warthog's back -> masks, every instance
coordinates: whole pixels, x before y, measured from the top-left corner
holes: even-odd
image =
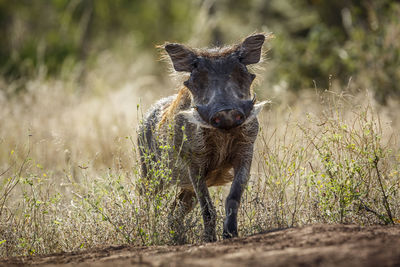
[[[170,177],[172,183],[180,182],[182,186],[191,187],[190,181],[187,177],[187,171],[184,163],[175,150],[174,140],[182,134],[179,132],[175,133],[175,117],[177,112],[190,108],[190,100],[183,90],[177,94],[161,99],[152,106],[145,115],[142,123],[139,129],[139,138],[138,136],[139,149],[142,159],[145,158],[148,160],[142,160],[142,176],[146,177],[159,168],[170,168],[172,172]],[[151,164],[153,163],[161,163],[159,164]]]

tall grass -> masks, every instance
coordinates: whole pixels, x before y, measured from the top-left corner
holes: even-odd
[[[140,68],[152,61],[145,55],[130,64],[123,63],[106,53],[100,57],[98,65],[89,75],[83,88],[73,76],[47,81],[39,76],[28,83],[28,93],[12,97],[0,96],[0,257],[69,251],[97,246],[123,244],[146,245],[169,244],[173,235],[167,223],[178,190],[174,185],[157,192],[157,174],[148,184],[144,194],[138,193],[144,181],[140,178],[136,141],[136,130],[144,111],[158,98],[173,93],[173,85],[166,82],[168,78],[156,78],[150,75],[152,67]],[[341,93],[336,89],[320,93],[303,92],[297,95],[282,92],[272,100],[273,104],[260,115],[261,130],[257,141],[250,180],[243,197],[239,215],[239,235],[244,236],[275,228],[298,226],[311,223],[354,223],[362,225],[399,223],[400,216],[399,195],[400,150],[397,142],[399,125],[397,120],[398,106],[390,103],[386,106],[379,106],[367,92],[357,92],[352,96]],[[199,206],[185,218],[184,226],[188,243],[201,243],[202,223]],[[229,190],[228,186],[210,189],[217,211],[217,233],[222,233],[222,221],[224,217],[224,200]],[[269,95],[267,88],[258,87],[259,95]],[[168,180],[168,171],[161,174]]]

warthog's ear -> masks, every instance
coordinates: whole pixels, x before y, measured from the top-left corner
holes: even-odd
[[[178,71],[182,71],[191,72],[194,68],[194,63],[197,57],[195,53],[188,48],[180,44],[173,43],[171,44],[166,44],[164,47],[171,59],[175,70]]]
[[[260,60],[261,56],[262,46],[265,40],[265,35],[263,34],[257,34],[248,37],[240,44],[239,49],[239,58],[242,63],[246,65],[258,63]]]

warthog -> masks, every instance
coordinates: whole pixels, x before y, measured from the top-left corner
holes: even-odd
[[[175,242],[184,242],[183,223],[184,216],[191,210],[197,201],[200,203],[204,224],[204,241],[209,242],[216,241],[216,212],[207,187],[221,185],[232,182],[231,188],[225,204],[226,217],[223,227],[223,238],[229,238],[238,236],[237,223],[237,215],[243,190],[248,180],[252,160],[254,144],[259,128],[257,115],[265,102],[257,104],[250,87],[256,75],[248,71],[247,66],[260,62],[265,34],[255,34],[248,37],[242,42],[233,46],[209,49],[193,49],[177,43],[169,43],[163,46],[171,60],[175,71],[191,73],[189,77],[184,83],[184,87],[175,95],[160,100],[149,110],[139,130],[138,142],[142,165],[142,173],[145,178],[151,175],[150,170],[155,163],[159,162],[166,144],[169,149],[168,165],[172,173],[172,182],[179,184],[180,192],[175,202],[173,214],[170,219],[170,225],[175,233]]]

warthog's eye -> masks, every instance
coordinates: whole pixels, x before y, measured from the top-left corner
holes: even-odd
[[[245,93],[243,92],[238,92],[237,95],[239,98],[245,98]]]
[[[193,61],[192,65],[195,70],[198,66],[198,59],[197,59]]]

